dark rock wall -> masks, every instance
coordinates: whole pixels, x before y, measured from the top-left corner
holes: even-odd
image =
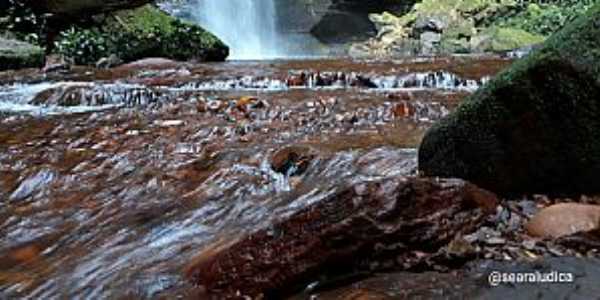
[[[299,1],[285,0],[278,2],[278,10],[280,14],[280,28],[285,31],[306,31],[310,32],[322,42],[327,44],[336,43],[343,43],[364,40],[376,34],[375,28],[368,18],[368,14],[389,11],[399,13],[406,12],[416,1],[380,0],[305,0]]]

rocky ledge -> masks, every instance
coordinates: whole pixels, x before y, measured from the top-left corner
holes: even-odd
[[[367,41],[352,45],[349,53],[353,56],[373,56],[377,57],[385,56],[430,55],[462,53],[500,52],[505,53],[515,49],[527,49],[542,42],[549,35],[558,30],[591,7],[591,3],[584,2],[572,4],[563,3],[553,4],[525,4],[510,0],[485,0],[481,1],[465,0],[449,0],[445,1],[423,0],[416,3],[408,13],[396,15],[389,12],[369,15],[377,30],[377,36]]]

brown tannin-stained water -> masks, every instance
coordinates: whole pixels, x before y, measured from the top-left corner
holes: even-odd
[[[416,173],[416,151],[424,131],[511,61],[487,57],[456,57],[377,62],[334,60],[239,62],[197,65],[179,64],[150,69],[141,64],[105,71],[77,68],[68,74],[46,76],[30,71],[0,74],[0,262],[0,298],[75,299],[185,297],[195,288],[183,276],[185,267],[205,249],[234,240],[242,234],[259,229],[353,183]]]

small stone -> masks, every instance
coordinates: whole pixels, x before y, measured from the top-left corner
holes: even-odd
[[[184,121],[180,120],[159,120],[161,121],[156,121],[155,120],[154,125],[161,127],[177,127],[182,126],[186,123]]]
[[[547,238],[557,238],[580,232],[591,231],[600,227],[600,205],[592,205],[572,203],[564,203],[550,206],[542,210],[530,220],[526,227],[527,232],[533,236]]]
[[[306,171],[310,163],[314,158],[316,156],[314,150],[308,147],[298,146],[292,146],[290,147],[282,148],[273,155],[270,160],[272,168],[275,171],[283,174],[289,176],[299,175]]]
[[[564,254],[565,253],[560,250],[554,247],[548,247],[548,251],[552,254],[556,256],[563,256]]]
[[[506,240],[504,238],[496,237],[492,237],[486,240],[485,239],[486,244],[491,245],[501,245],[506,244]]]
[[[112,53],[109,57],[105,57],[100,59],[96,64],[96,68],[101,69],[108,69],[119,65],[123,63],[121,59],[116,55]]]
[[[522,245],[525,249],[529,250],[533,250],[536,246],[537,242],[534,240],[526,240],[522,242]]]
[[[196,109],[198,113],[203,113],[207,111],[207,107],[206,103],[202,102],[203,101],[198,101],[196,105]]]
[[[240,97],[236,102],[236,107],[240,108],[257,102],[258,100],[258,98],[253,96],[242,96],[244,97]]]
[[[210,100],[212,101],[208,101],[206,105],[207,107],[210,111],[216,112],[220,110],[226,106],[222,104],[224,103],[223,102],[216,100]]]
[[[471,233],[473,234],[466,235],[462,238],[469,243],[473,243],[479,240],[479,235],[476,233]]]

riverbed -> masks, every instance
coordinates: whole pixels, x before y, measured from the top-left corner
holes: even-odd
[[[234,61],[207,64],[173,63],[155,60],[104,70],[81,67],[48,75],[31,69],[0,73],[0,263],[0,295],[10,298],[58,299],[67,298],[174,298],[195,288],[183,277],[183,269],[202,251],[260,229],[349,185],[361,182],[417,174],[417,148],[425,131],[512,61],[494,56],[466,57],[414,58],[394,61],[324,60]]]

